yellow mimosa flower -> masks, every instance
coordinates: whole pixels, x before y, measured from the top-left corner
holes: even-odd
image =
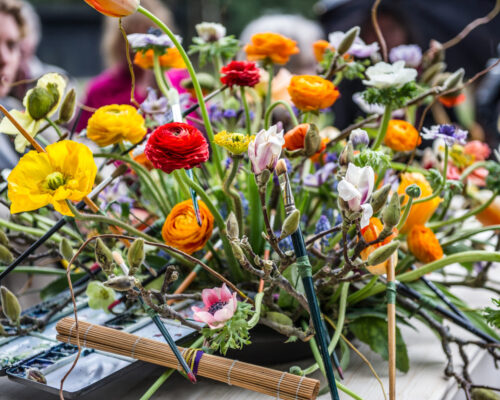
[[[239,155],[247,151],[249,143],[256,137],[240,133],[229,133],[224,130],[218,133],[214,136],[214,140],[216,144],[226,149],[233,154]]]

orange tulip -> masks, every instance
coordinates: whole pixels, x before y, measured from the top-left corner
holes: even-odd
[[[107,16],[114,17],[124,17],[133,14],[137,10],[140,5],[140,0],[85,0],[85,2],[99,12]]]
[[[334,104],[339,96],[339,92],[333,83],[316,75],[300,75],[292,77],[288,90],[291,97],[292,101],[297,108],[303,111],[312,111],[327,108]]]
[[[197,222],[195,212],[193,207],[192,200],[187,200],[175,205],[167,217],[162,229],[162,236],[166,244],[176,248],[188,254],[191,254],[203,248],[211,236],[213,228],[214,219],[205,203],[200,200],[198,202],[202,224],[200,227]]]
[[[434,213],[441,201],[440,197],[436,197],[422,203],[415,204],[412,206],[406,221],[400,232],[404,234],[410,231],[413,226],[420,225],[424,225]],[[405,194],[406,188],[412,184],[417,184],[422,192],[418,199],[430,196],[432,193],[432,189],[429,183],[421,173],[405,173],[401,175],[401,181],[398,189],[398,193],[400,196]],[[407,203],[408,199],[406,195],[403,205]]]
[[[375,217],[371,217],[369,225],[362,229],[362,233],[363,237],[366,242],[370,242],[377,239],[379,235],[383,229],[383,225],[381,221]],[[365,249],[361,252],[361,258],[365,261],[367,260],[370,254],[378,248],[388,243],[394,239],[397,235],[397,229],[393,227],[393,233],[381,242],[370,246]],[[388,260],[374,266],[368,266],[367,268],[370,273],[377,275],[385,274]],[[393,261],[394,266],[397,262],[397,251],[390,257],[395,257]]]
[[[289,60],[290,56],[299,53],[299,51],[295,41],[277,33],[271,33],[260,33],[254,34],[251,38],[251,43],[247,44],[244,49],[247,55],[247,59],[251,61],[256,61],[268,59],[277,64],[286,64]]]
[[[408,247],[412,254],[420,261],[424,263],[429,263],[441,259],[443,256],[443,251],[439,242],[435,235],[431,229],[422,225],[415,225],[411,230],[407,237],[407,241]]]
[[[414,150],[416,146],[420,145],[421,141],[421,138],[418,131],[409,122],[402,120],[390,120],[388,126],[385,138],[384,139],[384,144],[393,150],[398,151],[409,151]]]

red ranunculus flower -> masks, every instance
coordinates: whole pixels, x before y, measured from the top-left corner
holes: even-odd
[[[157,128],[151,135],[146,145],[144,152],[155,168],[160,169],[166,173],[170,173],[175,170],[184,168],[189,169],[199,166],[202,163],[207,161],[209,157],[209,146],[205,138],[201,132],[193,126],[183,123],[168,123]]]
[[[222,83],[231,87],[234,85],[242,86],[246,86],[253,87],[259,82],[260,78],[260,74],[259,70],[254,62],[242,61],[232,61],[227,65],[221,68],[221,72],[222,76],[220,79]]]

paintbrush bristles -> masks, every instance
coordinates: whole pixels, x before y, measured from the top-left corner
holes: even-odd
[[[278,176],[279,176],[287,172],[287,168],[286,163],[284,160],[285,159],[281,159],[277,162],[275,170]]]

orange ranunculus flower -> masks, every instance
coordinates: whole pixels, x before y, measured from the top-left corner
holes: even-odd
[[[285,143],[283,147],[290,151],[292,151],[304,148],[304,143],[305,137],[310,127],[309,123],[304,123],[298,125],[287,132],[284,136]]]
[[[391,120],[389,122],[385,138],[384,139],[384,144],[393,150],[398,151],[409,151],[414,150],[417,146],[421,144],[421,138],[418,131],[409,122],[402,120]]]
[[[274,64],[286,64],[289,60],[290,56],[299,53],[299,51],[295,41],[279,34],[267,32],[268,33],[260,33],[254,34],[251,38],[251,43],[247,44],[244,49],[247,55],[247,59],[251,61],[257,61],[266,59],[270,59]]]
[[[214,218],[205,203],[200,200],[198,202],[202,224],[200,227],[197,222],[192,200],[187,200],[175,205],[167,217],[162,229],[162,236],[166,244],[176,248],[188,254],[191,254],[198,250],[202,249],[211,236],[214,222]]]
[[[334,104],[339,96],[339,92],[333,83],[316,75],[300,75],[292,77],[288,90],[288,91],[295,106],[302,111],[312,111],[327,108]]]
[[[312,162],[317,163],[323,162],[326,155],[326,154],[322,152],[325,150],[327,145],[330,141],[330,139],[325,137],[321,139],[321,142],[319,150],[312,156],[311,155],[310,159]]]
[[[370,218],[370,223],[366,227],[362,228],[362,233],[363,237],[366,242],[370,242],[378,238],[379,235],[383,229],[383,225],[381,221],[375,217]],[[370,246],[363,250],[361,254],[362,259],[366,261],[371,253],[378,248],[390,242],[397,236],[398,232],[396,228],[393,228],[393,233],[381,242]],[[386,273],[386,269],[388,260],[384,261],[384,262],[374,266],[368,266],[367,268],[369,272],[375,275],[380,275]],[[395,257],[393,261],[394,266],[397,262],[397,251],[390,257]]]
[[[176,47],[167,48],[165,53],[159,57],[160,64],[162,68],[186,68],[185,64],[179,51]],[[133,63],[144,69],[149,69],[153,68],[154,62],[154,52],[151,48],[145,52],[139,50],[135,55]]]
[[[442,200],[438,197],[434,197],[434,198],[419,204],[414,204],[411,209],[404,225],[400,231],[402,234],[409,232],[412,227],[418,225],[424,225],[428,221],[435,211]],[[430,196],[432,193],[432,189],[429,183],[421,173],[416,172],[412,173],[405,173],[401,175],[401,181],[398,189],[398,193],[400,196],[405,194],[406,188],[412,184],[417,184],[421,190],[421,194],[419,198],[424,198]],[[408,201],[408,196],[406,196],[403,205]]]
[[[327,48],[333,50],[333,48],[328,41],[324,40],[318,40],[313,43],[313,51],[317,62],[321,62],[323,59],[324,54]]]
[[[124,17],[133,14],[138,8],[140,4],[140,0],[85,0],[85,2],[98,11],[103,14],[107,16],[114,17]]]
[[[475,216],[480,223],[485,226],[500,225],[500,197],[497,197],[490,205],[480,212]],[[492,192],[486,191],[482,191],[477,193],[475,197],[483,204],[490,198]]]
[[[152,163],[146,156],[143,152],[134,156],[133,152],[132,150],[129,154],[135,162],[137,162],[150,171],[154,169],[154,165]]]
[[[457,95],[445,96],[438,97],[438,101],[445,106],[445,107],[450,108],[454,107],[462,103],[466,100],[466,97],[464,93],[461,93]]]
[[[443,256],[443,251],[439,242],[435,235],[431,229],[422,225],[414,225],[407,236],[407,243],[410,251],[420,262],[429,263],[441,259]]]

